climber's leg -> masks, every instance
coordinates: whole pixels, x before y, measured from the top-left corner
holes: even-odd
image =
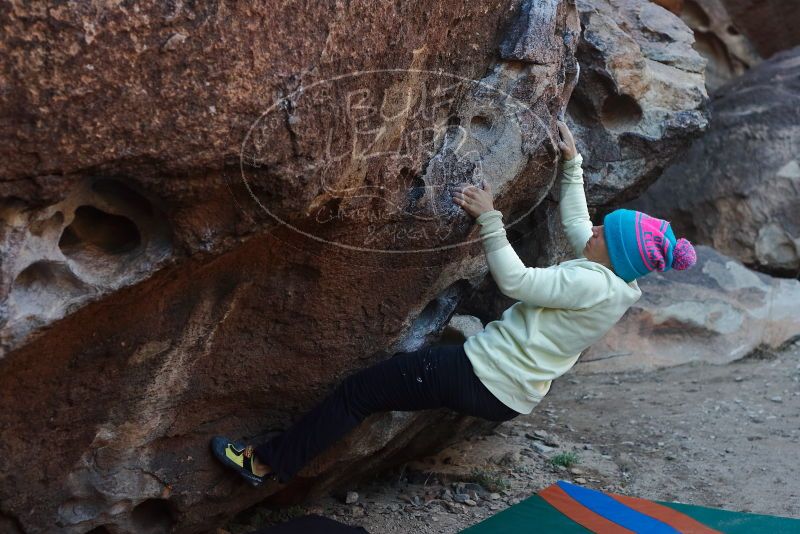
[[[410,411],[442,407],[448,407],[463,413],[495,420],[506,420],[518,414],[492,396],[474,375],[462,345],[450,345],[424,348],[410,353],[401,353],[346,378],[325,400],[303,416],[284,433],[257,447],[255,453],[259,460],[270,467],[282,481],[288,481],[307,463],[356,426],[370,414],[391,410]]]
[[[475,374],[471,363],[464,350],[463,345],[451,346],[447,352],[443,353],[436,364],[442,367],[435,375],[438,381],[436,389],[441,399],[441,405],[463,414],[470,415],[493,421],[507,421],[520,414],[504,404],[491,393]]]

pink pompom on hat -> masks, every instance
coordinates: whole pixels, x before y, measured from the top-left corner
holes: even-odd
[[[676,239],[669,222],[655,218],[641,212],[619,208],[604,217],[604,235],[614,272],[624,280],[630,282],[655,270],[664,272],[670,269],[684,270],[693,266],[697,261],[696,251],[690,242],[684,238]]]

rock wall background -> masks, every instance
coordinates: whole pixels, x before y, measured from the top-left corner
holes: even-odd
[[[692,35],[678,18],[654,3],[633,1],[615,2],[580,0],[578,4],[583,32],[577,55],[581,69],[581,78],[568,108],[569,125],[576,137],[578,150],[587,156],[583,167],[590,206],[608,206],[635,197],[655,180],[672,157],[686,146],[688,141],[702,132],[707,127],[707,115],[704,108],[707,97],[703,81],[704,60],[692,47]]]
[[[740,19],[735,20],[725,0],[656,0],[657,3],[677,14],[694,32],[694,47],[707,61],[705,72],[706,84],[709,91],[715,90],[725,82],[742,74],[749,68],[760,62],[763,58],[748,35],[742,33]]]
[[[710,245],[721,252],[739,259],[751,267],[771,274],[797,278],[800,274],[800,213],[797,208],[800,194],[800,108],[796,105],[800,90],[800,48],[794,48],[780,53],[720,88],[714,96],[712,107],[713,120],[710,130],[692,145],[683,158],[668,169],[655,185],[633,204],[646,211],[658,212],[674,221],[674,228],[692,240]]]
[[[715,90],[724,83],[742,74],[749,68],[780,51],[800,45],[800,34],[795,23],[800,17],[800,7],[797,3],[766,0],[652,0],[677,15],[694,31],[695,41],[694,47],[708,60],[706,72],[706,84],[710,91]]]

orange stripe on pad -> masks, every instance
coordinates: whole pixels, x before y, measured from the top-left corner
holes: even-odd
[[[562,489],[554,484],[539,492],[538,495],[552,506],[572,520],[586,528],[594,532],[599,532],[605,534],[631,534],[633,531],[627,529],[595,513],[576,501],[571,497]]]
[[[720,532],[700,523],[688,516],[670,508],[648,500],[619,494],[607,493],[607,495],[630,508],[663,522],[685,534],[720,534]]]

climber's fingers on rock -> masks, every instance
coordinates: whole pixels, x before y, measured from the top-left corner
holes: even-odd
[[[454,188],[451,192],[451,194],[454,198],[458,199],[462,199],[464,198],[464,194],[463,187],[460,185]]]
[[[562,121],[557,121],[557,125],[561,139],[556,143],[565,160],[569,160],[574,157],[577,151],[574,139],[567,125]]]
[[[464,188],[464,195],[471,198],[478,198],[478,197],[480,190],[475,186],[471,184],[468,185],[468,186]]]
[[[561,121],[557,121],[557,126],[562,139],[569,145],[573,141],[573,137],[571,132],[565,122]]]

